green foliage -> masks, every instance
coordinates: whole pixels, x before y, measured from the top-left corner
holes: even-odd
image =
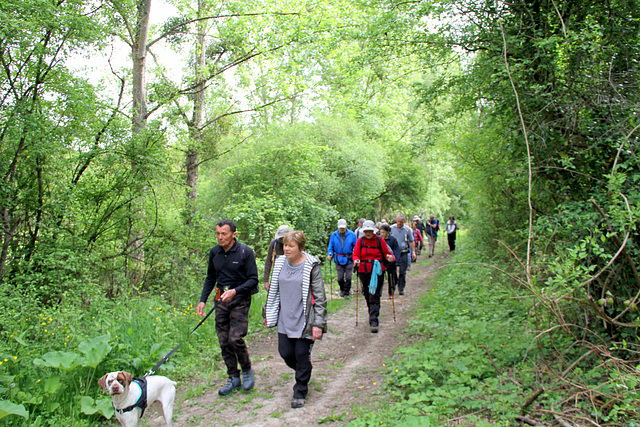
[[[476,425],[510,422],[518,415],[525,395],[537,386],[530,361],[525,361],[532,338],[526,331],[528,304],[522,300],[513,298],[518,292],[509,283],[484,267],[449,265],[438,277],[432,288],[422,299],[406,332],[419,342],[405,348],[400,348],[386,364],[385,384],[392,402],[383,409],[370,414],[360,414],[368,409],[357,410],[359,418],[349,424],[356,426],[378,425],[381,421],[386,425],[442,425],[446,419],[460,417]],[[479,249],[456,254],[454,261],[473,261],[483,258]]]

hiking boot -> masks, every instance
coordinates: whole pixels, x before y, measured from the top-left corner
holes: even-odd
[[[399,291],[399,295],[402,295],[400,296],[404,295],[404,291]]]
[[[371,326],[371,333],[378,333],[379,329],[378,326]]]
[[[254,386],[254,373],[253,369],[250,369],[247,371],[242,372],[242,388],[246,391],[247,391],[251,390]]]
[[[347,300],[351,299],[350,298],[350,295],[348,294],[343,294],[343,298]]]
[[[239,377],[229,377],[226,384],[222,387],[219,389],[218,394],[222,396],[225,396],[230,394],[231,392],[239,390],[241,387],[241,382]]]
[[[305,399],[298,399],[294,398],[291,402],[291,408],[300,408],[304,407],[305,403]]]

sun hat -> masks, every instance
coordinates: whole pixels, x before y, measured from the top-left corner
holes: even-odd
[[[415,217],[414,215],[413,221],[420,221],[420,217],[416,215]]]
[[[338,228],[347,228],[347,221],[345,219],[342,219],[338,220]]]
[[[284,237],[288,232],[292,231],[292,228],[290,226],[286,225],[281,225],[277,230],[275,234],[275,239],[278,239]]]
[[[366,220],[363,224],[362,228],[360,229],[363,231],[369,231],[367,230],[373,231],[375,232],[376,230],[374,222],[370,220]]]

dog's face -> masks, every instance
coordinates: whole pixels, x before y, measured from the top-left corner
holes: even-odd
[[[133,378],[131,374],[122,370],[117,372],[112,372],[106,374],[97,381],[103,391],[104,392],[108,392],[108,394],[112,396],[124,393],[128,388]]]

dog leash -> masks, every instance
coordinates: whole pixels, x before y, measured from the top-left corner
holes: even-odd
[[[219,295],[216,295],[215,301],[213,306],[207,314],[193,329],[182,341],[165,356],[151,369],[144,376],[144,378],[154,374],[160,366],[170,359],[174,352],[178,350],[183,343],[204,323],[217,307],[219,299]],[[216,288],[218,293],[218,288]]]

